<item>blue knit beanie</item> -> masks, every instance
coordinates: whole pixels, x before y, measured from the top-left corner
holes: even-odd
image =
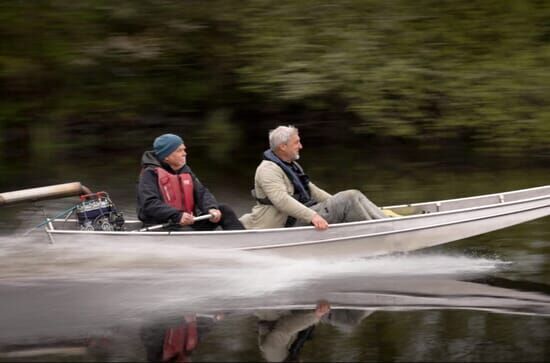
[[[179,136],[172,134],[163,134],[155,139],[153,145],[155,153],[159,160],[162,161],[173,152],[181,145],[183,144],[183,140]]]

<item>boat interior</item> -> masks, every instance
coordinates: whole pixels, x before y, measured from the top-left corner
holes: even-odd
[[[550,197],[550,185],[541,187],[508,192],[499,193],[462,198],[420,203],[401,205],[388,206],[380,208],[384,211],[389,210],[400,216],[406,216],[418,214],[423,214],[440,212],[479,207],[534,198],[547,196]]]
[[[381,207],[382,211],[388,216],[393,217],[399,217],[440,212],[479,207],[540,197],[550,197],[550,185],[546,186],[515,191],[470,197],[412,204],[396,205]],[[53,229],[62,230],[81,230],[77,219],[66,218],[64,219],[52,219]],[[124,230],[129,231],[140,230],[143,226],[139,220],[125,220],[124,225]]]

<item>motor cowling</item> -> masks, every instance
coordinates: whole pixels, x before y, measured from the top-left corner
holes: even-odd
[[[92,193],[79,196],[81,201],[76,207],[76,212],[79,226],[81,230],[90,231],[119,231],[123,230],[124,221],[123,214],[117,210],[114,204],[107,193],[102,191],[103,192]]]

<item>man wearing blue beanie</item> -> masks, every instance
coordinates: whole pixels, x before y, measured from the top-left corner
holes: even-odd
[[[187,164],[186,155],[187,157],[186,147],[181,137],[173,134],[163,134],[155,139],[153,145],[153,151],[147,151],[143,154],[141,163],[142,167],[137,191],[138,217],[145,225],[163,224],[171,222],[171,229],[177,229],[184,225],[196,230],[213,230],[220,226],[224,229],[244,229],[233,210],[227,205],[218,203],[214,196],[198,179]],[[194,218],[204,214],[211,214],[212,218],[195,222]]]
[[[179,147],[180,145],[184,144],[182,139],[178,136],[173,134],[163,134],[155,139],[153,145],[154,151],[156,155],[159,160],[163,160]]]

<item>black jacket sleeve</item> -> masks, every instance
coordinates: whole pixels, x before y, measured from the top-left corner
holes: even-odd
[[[157,224],[166,223],[170,221],[176,223],[180,222],[182,212],[177,209],[170,206],[163,201],[162,196],[158,187],[158,177],[154,170],[146,169],[142,171],[139,179],[137,195],[138,203],[138,218],[143,222],[149,224]]]
[[[198,213],[207,213],[209,209],[219,209],[219,204],[214,196],[199,180],[193,172],[191,172],[193,179],[195,203],[196,203],[196,209],[198,209]]]

